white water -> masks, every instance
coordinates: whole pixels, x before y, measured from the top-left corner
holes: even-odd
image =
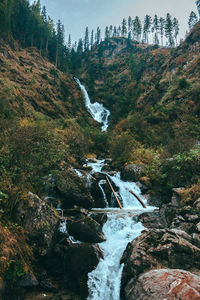
[[[91,103],[89,96],[86,89],[84,85],[82,85],[79,79],[75,78],[74,78],[77,83],[80,87],[84,95],[85,100],[85,104],[87,108],[87,109],[93,118],[95,120],[99,123],[103,123],[102,130],[103,131],[107,131],[108,125],[108,119],[110,115],[110,111],[106,109],[103,105],[97,102],[93,103]]]
[[[123,269],[123,265],[120,265],[120,261],[124,251],[125,251],[127,244],[141,234],[141,232],[144,228],[141,223],[135,221],[133,217],[134,214],[138,214],[138,209],[140,212],[144,211],[136,198],[125,189],[127,188],[132,190],[142,198],[140,190],[135,183],[125,182],[120,179],[120,175],[116,173],[113,177],[106,174],[119,188],[119,192],[123,200],[123,205],[124,209],[122,210],[115,208],[115,212],[108,212],[108,209],[104,209],[108,216],[108,220],[103,227],[103,232],[107,239],[105,242],[98,244],[104,253],[104,259],[101,260],[95,270],[88,274],[88,278],[89,296],[87,300],[120,300],[120,294],[121,278]],[[96,171],[100,173],[104,163],[104,161],[97,161],[94,163],[87,164],[94,168],[93,169],[92,173]],[[155,208],[148,207],[148,211]],[[145,199],[142,200],[146,203]]]

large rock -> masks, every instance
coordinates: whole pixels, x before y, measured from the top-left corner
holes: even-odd
[[[60,198],[61,199],[62,207],[63,209],[72,208],[74,205],[89,209],[93,207],[94,207],[94,201],[88,189],[85,185],[84,181],[72,171],[70,170],[66,170],[64,171],[59,173],[54,176],[54,189],[56,196]]]
[[[141,275],[137,280],[133,279],[129,282],[126,288],[125,293],[125,300],[163,300],[173,300],[177,299],[182,300],[200,300],[200,277],[189,272],[181,270],[159,269],[161,270],[153,270]]]
[[[87,284],[88,278],[88,273],[92,272],[98,264],[101,258],[102,259],[103,258],[103,254],[98,245],[82,244],[73,244],[66,252],[66,270],[70,275],[70,276],[74,283],[75,287],[75,289],[79,291],[80,293],[84,298],[85,299],[88,295],[88,288]]]
[[[127,165],[121,169],[121,176],[122,180],[127,181],[135,182],[139,181],[140,177],[144,176],[145,175],[146,167],[144,165],[140,164],[129,164]]]
[[[84,242],[95,243],[99,243],[105,241],[105,237],[102,232],[102,228],[100,224],[95,221],[95,220],[88,216],[85,216],[80,219],[73,221],[67,225],[68,233],[74,237],[76,239]]]
[[[57,215],[54,211],[45,201],[41,200],[38,196],[33,194],[29,192],[27,200],[20,201],[16,209],[15,217],[17,222],[25,229],[29,238],[30,243],[33,247],[34,251],[41,256],[45,255],[51,250],[53,243],[54,235],[57,230],[59,226],[59,219]]]
[[[199,269],[200,267],[200,249],[195,245],[192,237],[188,234],[183,231],[174,229],[165,230],[163,229],[151,229],[151,230],[144,232],[140,237],[136,238],[133,242],[129,243],[125,251],[121,260],[121,263],[124,263],[124,266],[122,278],[122,294],[128,283],[133,277],[137,278],[140,274],[146,271],[157,268],[169,268],[190,270]]]

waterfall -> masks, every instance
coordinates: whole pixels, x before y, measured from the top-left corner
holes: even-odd
[[[85,100],[85,104],[89,113],[90,113],[94,120],[95,120],[99,123],[101,123],[104,125],[101,127],[102,131],[107,131],[108,125],[108,119],[110,115],[110,111],[106,109],[103,105],[97,102],[93,103],[91,103],[89,96],[86,89],[84,85],[82,85],[79,79],[75,78],[74,78],[77,83],[81,89],[84,95]]]
[[[103,172],[102,173],[108,176],[115,184],[119,188],[119,192],[122,198],[123,204],[123,209],[121,210],[117,208],[111,209],[106,208],[104,212],[107,212],[108,218],[107,222],[103,225],[103,232],[106,237],[106,241],[99,244],[104,253],[104,259],[101,260],[95,270],[88,274],[88,281],[89,295],[87,300],[120,300],[120,295],[121,279],[123,267],[120,263],[121,258],[126,248],[127,244],[141,234],[141,233],[144,228],[140,222],[136,222],[134,218],[134,214],[139,211],[144,211],[136,198],[127,191],[126,188],[133,190],[136,194],[142,198],[140,189],[136,185],[135,183],[121,181],[119,173],[112,176]],[[94,162],[87,162],[92,168],[91,173],[100,172],[105,162],[101,160]],[[145,211],[151,211],[154,207],[149,207]],[[145,199],[142,200],[146,203]]]

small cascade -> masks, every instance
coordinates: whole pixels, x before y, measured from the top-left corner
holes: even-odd
[[[82,85],[79,79],[75,78],[74,78],[77,83],[81,89],[84,95],[85,100],[85,104],[89,113],[90,113],[94,120],[95,120],[99,123],[103,123],[102,130],[103,131],[107,131],[108,125],[108,119],[110,115],[110,111],[106,109],[103,105],[97,102],[93,103],[91,103],[89,96],[86,89],[84,85]]]
[[[103,195],[104,200],[106,204],[107,209],[109,206],[105,192],[102,186],[103,183],[104,185],[106,181],[104,180],[100,180],[98,184],[99,187]]]

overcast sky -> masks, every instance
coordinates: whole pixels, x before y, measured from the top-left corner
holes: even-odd
[[[173,17],[178,17],[180,24],[180,37],[184,37],[188,27],[187,23],[189,14],[193,10],[197,12],[195,4],[195,0],[41,0],[41,6],[45,5],[47,9],[47,13],[52,17],[55,23],[56,23],[59,18],[64,25],[66,36],[71,33],[73,42],[83,36],[87,25],[91,31],[92,28],[96,31],[97,26],[100,26],[104,32],[105,27],[110,24],[119,26],[123,17],[128,18],[129,14],[132,18],[138,15],[142,20],[147,13],[153,16],[157,14],[165,17],[168,11]]]

